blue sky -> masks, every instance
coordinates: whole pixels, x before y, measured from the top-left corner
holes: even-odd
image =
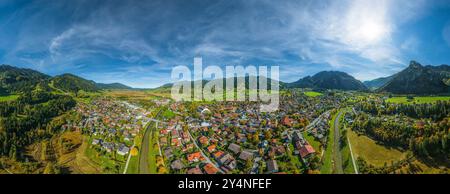
[[[288,82],[295,81],[304,76],[309,75],[325,70],[343,70],[361,80],[367,80],[392,74],[406,67],[412,58],[424,64],[438,65],[450,63],[450,0],[362,0],[356,1],[340,0],[320,1],[312,0],[296,1],[232,0],[224,1],[194,0],[134,1],[114,0],[106,1],[84,0],[41,0],[37,1],[4,0],[0,2],[0,63],[35,69],[51,75],[56,75],[68,72],[99,82],[119,82],[135,87],[154,87],[170,82],[170,73],[173,66],[192,64],[194,56],[202,56],[204,65],[280,65],[280,80]]]

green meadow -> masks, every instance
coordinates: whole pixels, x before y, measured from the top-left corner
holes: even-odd
[[[414,99],[409,99],[405,96],[400,96],[402,97],[395,97],[389,98],[385,101],[392,103],[403,103],[410,104],[415,103],[419,104],[426,103],[434,103],[437,101],[448,101],[450,100],[450,96],[434,96],[416,97],[412,98]]]
[[[0,102],[7,101],[11,101],[15,100],[20,96],[18,95],[9,95],[5,96],[0,96]]]
[[[318,92],[310,91],[306,91],[308,92],[304,92],[305,95],[311,97],[315,97],[323,95],[322,93]]]

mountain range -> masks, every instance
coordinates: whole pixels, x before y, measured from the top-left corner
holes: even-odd
[[[364,81],[363,84],[367,87],[372,90],[375,90],[381,87],[388,82],[395,76],[393,75],[386,77],[382,77],[368,81]]]
[[[292,88],[303,88],[324,89],[350,90],[359,90],[364,91],[368,89],[362,82],[358,80],[344,72],[334,71],[323,71],[311,76],[307,76],[295,82],[287,84],[287,87]]]
[[[395,74],[382,85],[377,91],[380,92],[388,92],[396,94],[418,94],[422,95],[427,94],[435,94],[450,93],[450,66],[446,65],[434,66],[429,65],[423,66],[419,63],[415,61],[411,61],[409,66],[407,68],[396,74]]]
[[[69,73],[58,75],[53,77],[31,69],[14,67],[9,65],[0,65],[0,92],[4,94],[11,93],[15,93],[34,90],[36,87],[43,88],[48,90],[55,89],[60,90],[64,92],[71,92],[75,93],[81,90],[88,92],[94,92],[103,89],[131,89],[131,87],[118,83],[105,84],[103,83],[97,83],[91,80],[87,80],[78,76]]]
[[[372,90],[376,92],[385,92],[397,94],[439,94],[450,93],[450,66],[446,65],[434,66],[429,65],[423,66],[419,63],[415,61],[411,61],[409,66],[405,69],[391,76],[378,78],[370,81],[361,82],[345,72],[335,71],[323,71],[311,76],[307,76],[291,83],[285,83],[280,81],[280,88],[304,88],[367,91]],[[105,89],[134,89],[121,83],[113,83],[107,84],[101,83],[97,83],[69,73],[58,75],[53,77],[31,69],[19,68],[8,65],[0,65],[0,94],[15,93],[35,89],[36,87],[60,90],[64,92],[71,92],[76,93],[81,90],[89,92],[93,92]],[[158,88],[169,88],[173,84],[166,84]],[[249,76],[245,77],[246,88],[248,88]],[[224,78],[224,83],[232,78]],[[208,80],[202,80],[204,85]],[[237,78],[234,78],[235,83]],[[269,78],[268,83],[271,83]]]

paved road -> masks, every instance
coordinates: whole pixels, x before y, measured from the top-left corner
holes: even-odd
[[[354,169],[355,174],[359,174],[358,172],[358,168],[357,168],[353,153],[351,143],[347,135],[347,141],[349,145],[351,157]]]
[[[342,114],[342,111],[339,111],[337,117],[335,118],[334,125],[334,148],[333,152],[334,164],[334,173],[337,174],[343,174],[342,163],[342,156],[340,150],[340,140],[339,121]]]
[[[318,117],[311,122],[310,123],[309,125],[305,127],[305,130],[308,131],[310,130],[315,126],[322,120],[324,119],[325,115],[330,113],[331,110],[329,110],[325,112],[320,115],[318,116],[320,117]]]
[[[159,121],[155,120],[151,120],[153,121],[150,121],[145,130],[141,146],[141,148],[139,156],[139,174],[149,174],[149,163],[148,165],[149,147],[151,142],[150,141],[152,134],[154,130],[151,130],[155,128],[153,128],[153,124],[155,124]],[[157,119],[161,111],[161,110],[157,113],[156,117]]]
[[[135,146],[134,142],[129,152],[125,166],[123,173],[123,174],[127,174],[126,173],[128,169],[129,164],[131,157],[131,151]]]

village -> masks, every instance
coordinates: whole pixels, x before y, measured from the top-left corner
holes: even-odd
[[[168,109],[179,114],[171,118],[165,118],[166,122],[159,126],[159,145],[165,162],[171,173],[206,174],[247,173],[253,174],[276,173],[297,173],[316,170],[321,159],[321,155],[304,136],[306,134],[325,147],[329,128],[328,122],[331,118],[329,108],[338,106],[340,98],[323,96],[320,100],[305,96],[299,91],[294,91],[288,95],[284,95],[280,110],[273,113],[263,113],[258,111],[259,103],[241,102],[199,103],[172,103]],[[310,102],[315,100],[319,103]]]
[[[150,120],[148,116],[150,112],[140,107],[125,101],[120,101],[115,99],[103,98],[94,99],[90,104],[78,104],[76,111],[80,114],[81,118],[78,123],[70,122],[63,126],[64,129],[72,129],[80,131],[87,136],[89,145],[87,153],[92,153],[87,155],[94,161],[120,161],[121,166],[119,167],[123,168],[126,159],[135,144],[135,138],[141,133],[145,126]]]

